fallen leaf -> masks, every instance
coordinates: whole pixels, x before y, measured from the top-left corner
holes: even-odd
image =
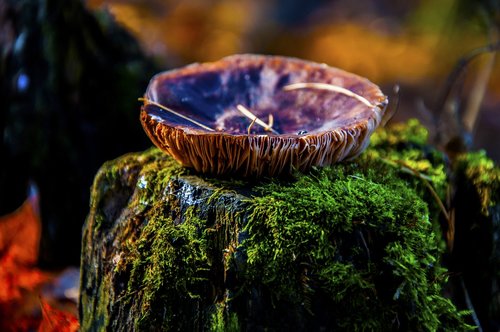
[[[17,210],[10,214],[0,217],[0,258],[4,261],[9,264],[28,265],[32,265],[36,263],[38,256],[39,241],[41,234],[41,224],[38,212],[38,200],[36,192],[30,196]]]
[[[40,332],[69,332],[78,331],[79,327],[78,319],[72,314],[68,312],[62,311],[53,307],[46,302],[41,300],[43,318],[38,330]]]
[[[41,232],[41,224],[38,209],[38,195],[35,189],[27,200],[15,212],[0,217],[0,331],[25,331],[34,330],[39,326],[40,318],[40,310],[38,298],[38,293],[42,285],[52,278],[50,274],[36,268]]]

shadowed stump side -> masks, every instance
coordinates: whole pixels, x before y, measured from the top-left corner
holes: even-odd
[[[223,288],[224,270],[222,255],[237,244],[237,213],[242,211],[242,196],[234,193],[219,194],[217,188],[199,178],[187,175],[177,176],[184,171],[173,160],[155,148],[142,154],[131,154],[104,165],[96,177],[92,195],[91,210],[84,231],[82,261],[82,277],[81,316],[84,330],[100,330],[105,327],[115,331],[129,331],[136,328],[156,330],[162,326],[175,325],[189,330],[201,329],[215,309],[214,304],[225,296]],[[209,260],[207,254],[212,258],[220,255],[219,259]],[[150,326],[149,320],[159,324]],[[179,315],[187,319],[176,319]]]

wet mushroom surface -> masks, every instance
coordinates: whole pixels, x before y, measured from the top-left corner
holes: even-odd
[[[288,173],[293,169],[306,170],[312,166],[323,166],[358,155],[367,144],[371,133],[380,123],[387,101],[386,97],[375,84],[359,76],[325,65],[288,57],[253,55],[234,55],[215,62],[196,64],[158,74],[151,81],[146,92],[141,114],[141,120],[146,133],[158,147],[170,154],[182,164],[204,173],[221,174],[227,173],[258,176]]]

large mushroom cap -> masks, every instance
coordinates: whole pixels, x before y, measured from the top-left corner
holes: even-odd
[[[376,85],[364,78],[333,67],[288,57],[253,55],[234,55],[215,62],[190,65],[186,67],[161,73],[153,77],[147,89],[141,113],[141,122],[146,132],[155,145],[172,156],[182,164],[203,173],[218,174],[237,174],[245,176],[275,175],[289,172],[294,169],[304,171],[313,166],[324,166],[359,155],[368,144],[370,135],[380,123],[388,99]]]

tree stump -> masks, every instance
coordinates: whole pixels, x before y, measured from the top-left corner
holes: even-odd
[[[85,224],[82,249],[80,316],[82,330],[138,331],[175,330],[197,331],[254,330],[465,330],[463,314],[441,293],[447,271],[439,264],[444,245],[438,227],[440,206],[420,176],[408,171],[409,167],[424,175],[442,198],[447,190],[443,156],[425,145],[426,131],[413,122],[391,131],[382,130],[372,138],[372,145],[358,160],[280,179],[221,179],[197,176],[157,149],[127,155],[105,164],[98,173],[93,184],[90,213]]]

